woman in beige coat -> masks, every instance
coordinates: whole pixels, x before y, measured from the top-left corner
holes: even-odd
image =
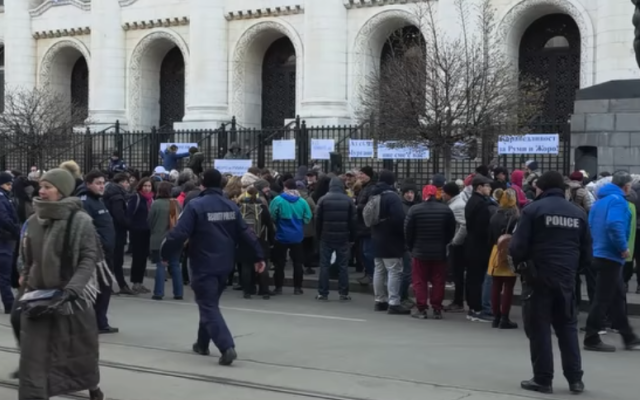
[[[40,303],[21,303],[21,339],[19,400],[45,399],[89,389],[90,400],[104,400],[104,395],[98,387],[100,379],[98,362],[99,358],[98,334],[93,305],[98,289],[97,281],[97,265],[103,265],[102,253],[91,218],[83,210],[80,200],[71,196],[75,188],[75,180],[67,170],[53,169],[43,175],[40,184],[39,198],[34,199],[35,214],[27,220],[27,227],[21,242],[21,256],[24,262],[19,279],[26,293],[37,290],[58,290],[53,299]]]

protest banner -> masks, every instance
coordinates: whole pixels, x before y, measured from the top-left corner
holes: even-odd
[[[161,143],[160,146],[160,151],[164,151],[169,147],[175,144],[178,148],[177,153],[187,153],[191,147],[198,147],[198,143]]]
[[[330,153],[335,151],[335,139],[315,139],[311,138],[311,159],[316,160],[330,160]]]
[[[289,140],[273,140],[273,160],[296,160],[296,143],[294,138]]]
[[[518,135],[500,136],[498,142],[498,155],[515,154],[521,155],[546,154],[559,154],[559,134],[528,134],[526,135]]]
[[[222,174],[228,173],[237,176],[243,176],[252,165],[253,161],[250,159],[215,159],[214,162],[214,167]]]
[[[349,158],[374,158],[374,147],[373,140],[369,139],[363,140],[349,139]]]
[[[422,145],[408,146],[394,146],[395,141],[384,142],[378,143],[378,159],[410,160],[411,159],[419,160],[428,159],[430,155],[429,150],[426,146]]]

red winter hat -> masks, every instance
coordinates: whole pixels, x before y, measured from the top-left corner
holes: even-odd
[[[571,173],[569,177],[570,180],[574,181],[578,181],[582,182],[584,178],[584,176],[581,171],[576,171],[572,173]]]
[[[465,178],[464,182],[464,186],[466,187],[471,185],[472,183],[472,181],[475,176],[475,174],[471,174]]]
[[[428,200],[431,196],[436,196],[438,189],[433,185],[427,185],[423,187],[422,196],[423,200]]]

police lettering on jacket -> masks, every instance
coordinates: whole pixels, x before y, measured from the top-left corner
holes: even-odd
[[[558,228],[579,229],[581,226],[581,222],[579,218],[570,217],[559,215],[544,215],[545,227]]]

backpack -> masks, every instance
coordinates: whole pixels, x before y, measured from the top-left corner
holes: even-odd
[[[262,204],[243,202],[240,208],[241,214],[245,222],[250,229],[255,233],[258,238],[260,238],[263,232],[262,219]]]
[[[388,190],[376,195],[370,197],[363,210],[363,218],[364,222],[367,227],[373,227],[384,221],[380,219],[380,211],[382,195],[386,193],[394,193]]]

